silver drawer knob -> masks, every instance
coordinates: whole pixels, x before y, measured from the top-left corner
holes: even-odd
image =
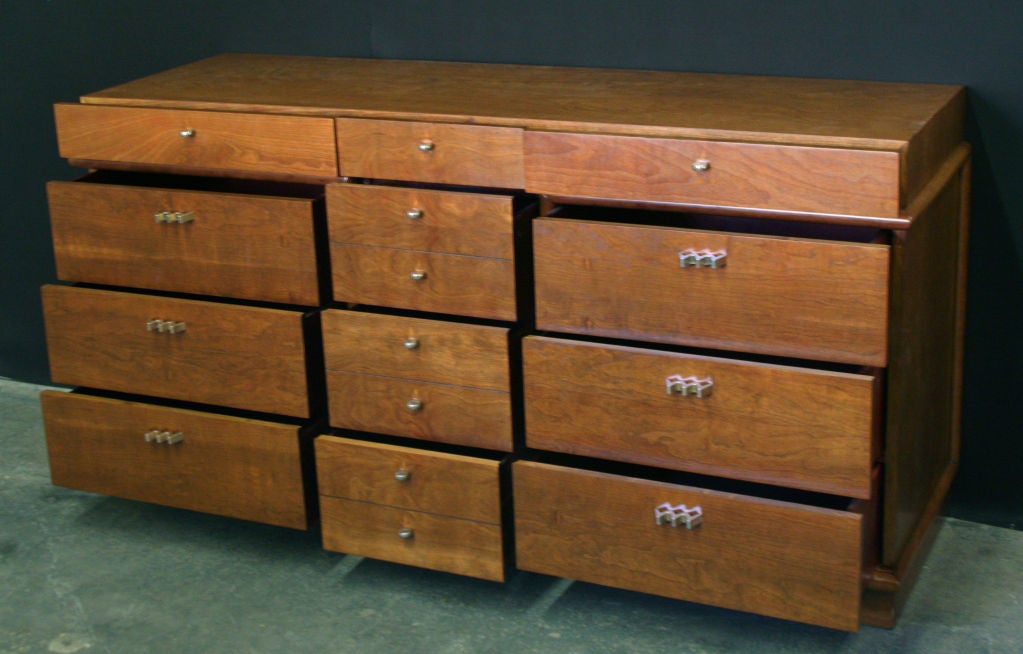
[[[190,138],[195,136],[195,130],[190,128],[186,129],[182,129],[179,133],[182,138]]]
[[[416,269],[410,273],[410,279],[414,281],[420,281],[426,278],[427,275],[425,271]]]
[[[399,530],[397,536],[404,540],[410,540],[414,538],[414,533],[413,529],[405,527]]]
[[[400,469],[394,473],[394,477],[396,481],[402,482],[406,482],[410,480],[411,476],[411,472],[406,469]]]
[[[403,343],[404,347],[409,350],[413,350],[418,348],[420,344],[419,340],[414,337],[408,337]]]
[[[410,219],[414,220],[422,218],[424,212],[418,208],[413,208],[406,211],[406,216]]]
[[[418,398],[413,397],[408,400],[405,405],[407,409],[414,412],[419,411],[423,408],[423,402]]]
[[[425,139],[420,141],[417,147],[422,152],[431,152],[436,147],[433,141]]]
[[[699,159],[694,161],[692,165],[692,169],[696,172],[704,172],[708,171],[711,167],[711,162],[706,159]]]

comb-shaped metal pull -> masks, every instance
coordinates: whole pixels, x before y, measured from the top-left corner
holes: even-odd
[[[702,509],[700,506],[688,507],[684,504],[679,504],[674,506],[666,502],[656,507],[654,511],[655,523],[658,525],[668,525],[672,527],[676,527],[683,526],[690,530],[694,529],[702,524]]]
[[[712,378],[701,378],[694,376],[684,376],[677,374],[665,377],[666,394],[673,395],[691,396],[699,398],[707,398],[712,394],[714,386],[714,382]]]
[[[688,248],[678,252],[680,267],[698,267],[721,268],[725,267],[727,259],[727,252],[724,250],[716,250]]]

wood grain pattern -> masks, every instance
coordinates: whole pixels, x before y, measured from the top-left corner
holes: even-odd
[[[328,550],[363,556],[495,581],[505,581],[504,554],[501,527],[497,525],[324,496],[321,503],[323,547]],[[405,528],[411,529],[415,535],[409,539],[399,538],[398,531]]]
[[[302,313],[295,311],[252,307],[53,285],[42,288],[52,380],[56,383],[159,396],[300,417],[309,417]],[[147,321],[154,318],[186,322],[187,330],[179,335],[147,331]]]
[[[327,371],[327,385],[330,425],[338,427],[504,451],[512,451],[511,402],[510,393],[460,386],[414,381],[396,378]],[[423,408],[414,411],[407,408],[406,403],[413,398],[420,400]]]
[[[871,481],[875,380],[868,376],[748,363],[740,361],[528,336],[523,344],[527,445],[536,448],[787,486],[867,499],[871,496]],[[665,378],[675,374],[713,379],[713,393],[705,399],[666,394]]]
[[[496,258],[510,259],[514,258],[513,218],[512,197],[499,195],[360,184],[335,184],[327,186],[327,209],[330,240],[334,242]],[[410,219],[407,213],[412,210],[420,211],[420,217]]]
[[[322,315],[325,363],[328,370],[403,378],[408,380],[440,383],[507,392],[511,391],[508,352],[508,329],[499,327],[333,309],[327,309]],[[412,350],[405,346],[410,337],[418,344]]]
[[[517,317],[514,260],[442,254],[430,252],[330,243],[334,300],[341,302],[400,308],[510,321]],[[425,279],[413,280],[410,276],[413,271],[425,272]]]
[[[517,565],[522,569],[852,631],[858,628],[860,600],[861,520],[858,514],[765,500],[529,462],[513,463]],[[653,509],[664,502],[702,507],[704,524],[693,530],[654,524]]]
[[[391,445],[373,443],[332,436],[321,436],[316,439],[316,456],[319,493],[324,495],[495,524],[501,523],[501,500],[499,484],[499,461]],[[396,480],[395,475],[399,470],[408,473],[406,481]]]
[[[78,182],[50,182],[47,187],[58,278],[64,280],[317,306],[319,295],[312,206],[312,200],[305,199],[202,192]],[[193,212],[195,221],[183,224],[156,223],[154,213],[164,211]]]
[[[41,398],[52,482],[60,486],[299,529],[307,529],[305,501],[299,455],[299,434],[295,426],[54,391],[44,391]],[[172,446],[145,442],[145,432],[155,429],[183,432],[184,440]]]
[[[336,123],[340,170],[343,176],[518,189],[524,187],[522,130],[514,128],[412,121],[367,120],[337,117]],[[425,152],[418,146],[429,142],[433,148]]]
[[[59,150],[62,158],[177,166],[183,169],[206,168],[298,175],[337,176],[337,165],[332,122],[328,119],[315,117],[131,107],[56,104],[55,109]],[[182,130],[194,130],[194,135],[185,139],[181,136]]]
[[[877,366],[885,364],[887,356],[888,248],[882,245],[833,242],[558,219],[534,220],[534,254],[537,328],[542,329]],[[688,248],[727,251],[727,264],[722,269],[680,267],[677,253]]]
[[[527,131],[525,138],[526,189],[532,193],[581,197],[819,213],[893,217],[898,216],[900,207],[899,155],[895,152],[844,150],[791,146]],[[708,170],[695,172],[692,165],[698,161],[710,162]]]

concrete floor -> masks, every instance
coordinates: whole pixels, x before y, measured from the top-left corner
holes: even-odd
[[[507,584],[495,584],[322,551],[315,535],[82,493],[49,485],[36,386],[0,379],[0,653],[73,652],[153,654],[346,653],[565,653],[856,652],[998,653],[1023,652],[1023,532],[945,519],[932,553],[897,629],[869,628],[850,634],[526,573],[515,573]]]

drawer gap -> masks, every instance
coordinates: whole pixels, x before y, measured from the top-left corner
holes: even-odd
[[[323,185],[254,179],[218,177],[102,170],[97,170],[83,176],[76,181],[97,184],[108,184],[167,190],[183,190],[222,193],[314,199],[322,197],[324,193]]]

